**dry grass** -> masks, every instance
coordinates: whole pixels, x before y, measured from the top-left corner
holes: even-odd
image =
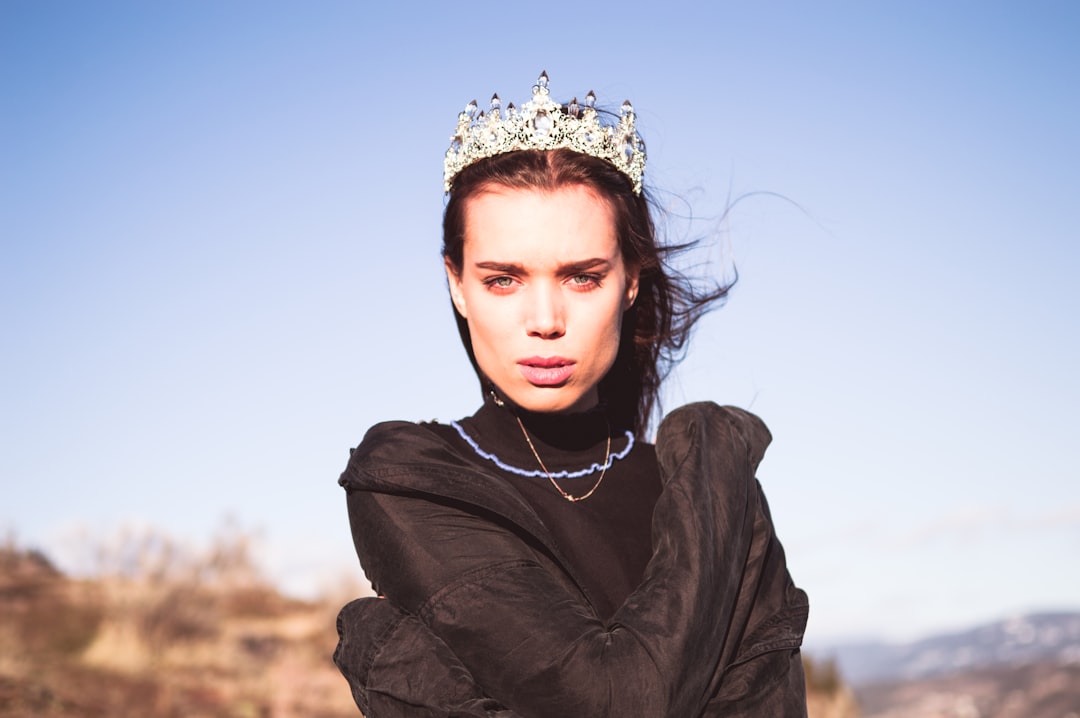
[[[359,716],[345,682],[330,660],[336,643],[335,620],[339,607],[360,593],[359,586],[342,586],[340,592],[315,603],[285,598],[261,577],[252,560],[250,537],[228,526],[205,552],[194,552],[155,532],[125,531],[105,541],[87,542],[93,556],[95,578],[78,580],[66,577],[41,553],[0,543],[0,718],[294,718],[340,718]],[[852,718],[857,714],[833,664],[804,661],[811,694],[811,718]]]
[[[260,577],[251,560],[249,540],[235,532],[221,535],[208,552],[183,551],[173,542],[152,534],[136,535],[108,547],[97,547],[100,573],[95,579],[67,579],[40,553],[15,547],[11,541],[0,547],[0,716],[7,718],[37,716],[81,718],[202,718],[333,718],[358,715],[346,684],[330,660],[335,645],[334,616],[342,602],[338,597],[322,602],[302,602],[283,597]]]
[[[808,710],[810,718],[858,718],[861,711],[852,689],[844,682],[834,659],[816,659],[803,653],[803,666],[806,679],[808,699]]]

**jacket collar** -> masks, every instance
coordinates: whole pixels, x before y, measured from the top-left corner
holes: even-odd
[[[555,542],[537,514],[522,496],[511,488],[503,478],[468,461],[444,439],[421,425],[400,421],[376,424],[368,431],[359,447],[354,450],[348,466],[338,482],[347,489],[402,494],[424,494],[459,501],[485,509],[513,522],[539,540],[555,554],[559,555]]]

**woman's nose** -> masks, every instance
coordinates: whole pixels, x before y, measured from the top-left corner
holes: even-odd
[[[565,312],[561,295],[558,289],[541,286],[535,286],[530,294],[527,310],[526,327],[529,336],[536,336],[542,338],[556,338],[565,334]]]

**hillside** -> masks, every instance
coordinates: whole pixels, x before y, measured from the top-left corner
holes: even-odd
[[[346,685],[329,659],[335,645],[334,620],[339,601],[315,604],[286,599],[227,559],[230,553],[217,552],[218,565],[206,561],[194,571],[150,571],[138,578],[119,576],[89,580],[66,579],[43,554],[0,547],[0,716],[10,718],[34,716],[76,718],[195,718],[199,717],[244,718],[279,717],[344,718],[358,715]]]
[[[1080,718],[1080,614],[1057,612],[1018,616],[960,631],[945,633],[902,644],[870,643],[837,646],[828,650],[855,688],[865,718]]]
[[[1054,661],[1040,661],[1018,666],[998,666],[958,672],[943,676],[869,685],[858,691],[865,718],[1080,718],[1080,663],[1062,663]]]
[[[156,541],[127,552],[101,577],[81,581],[66,577],[41,553],[0,546],[0,718],[354,718],[359,715],[345,682],[330,660],[336,643],[335,617],[348,594],[312,603],[284,598],[252,570],[243,541],[233,536],[199,557],[184,556],[166,542]],[[807,662],[811,718],[857,718],[855,704],[832,662]]]
[[[838,645],[824,651],[835,657],[845,676],[855,685],[893,681],[908,681],[995,667],[1002,668],[1023,666],[1039,662],[1080,663],[1080,613],[1057,612],[1018,616],[961,631],[938,634],[907,643],[869,643]]]

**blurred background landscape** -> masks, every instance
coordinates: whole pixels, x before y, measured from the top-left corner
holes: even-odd
[[[409,3],[0,0],[0,536],[5,538],[0,606],[0,709],[11,715],[355,715],[347,689],[329,661],[339,604],[367,590],[353,553],[338,474],[368,427],[382,419],[453,420],[476,410],[479,391],[453,326],[438,252],[442,202],[441,159],[457,114],[471,98],[522,102],[541,69],[560,100],[593,90],[606,108],[632,99],[650,153],[647,173],[672,240],[703,239],[684,266],[707,277],[740,275],[726,306],[702,320],[689,354],[666,386],[665,406],[706,399],[745,407],[764,417],[775,438],[759,471],[795,580],[812,598],[806,647],[816,715],[1068,717],[1077,707],[1076,613],[1080,610],[1080,495],[1078,282],[1080,271],[1080,6],[1072,2],[630,2],[614,7],[555,2],[492,8]]]
[[[63,575],[44,554],[10,545],[0,548],[0,716],[11,717],[51,716],[76,718],[145,717],[330,717],[359,715],[344,681],[330,660],[337,639],[334,627],[337,609],[359,591],[347,591],[312,602],[285,598],[259,574],[251,560],[247,536],[225,532],[214,540],[206,553],[194,555],[160,535],[131,535],[120,545],[100,547],[101,573],[91,578],[72,579]]]
[[[258,570],[251,556],[251,537],[225,526],[205,551],[197,554],[156,533],[130,534],[96,548],[98,572],[93,578],[67,578],[42,552],[20,548],[10,542],[0,548],[0,717],[115,718],[154,716],[169,718],[333,718],[358,715],[344,680],[330,661],[336,641],[333,626],[337,611],[350,599],[371,593],[346,583],[314,601],[284,597]],[[810,718],[1070,718],[1080,713],[1080,613],[1017,617],[1001,623],[902,645],[878,643],[834,647],[828,654],[804,653]]]

